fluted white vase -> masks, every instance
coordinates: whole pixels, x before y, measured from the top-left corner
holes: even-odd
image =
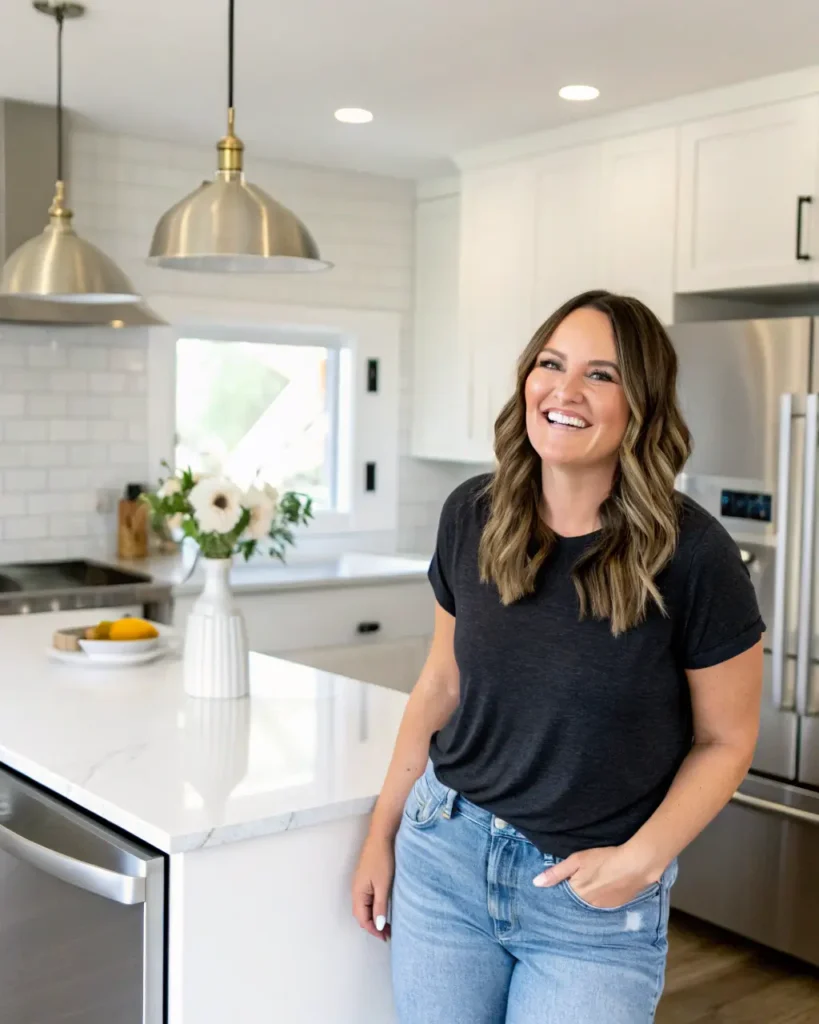
[[[187,694],[194,697],[216,699],[235,699],[247,696],[249,691],[248,673],[248,641],[243,616],[234,599],[229,581],[232,559],[205,559],[203,563],[205,576],[205,585],[187,620],[184,655],[184,689]]]

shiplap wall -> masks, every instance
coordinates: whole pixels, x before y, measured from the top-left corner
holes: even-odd
[[[464,466],[423,462],[408,457],[412,363],[411,335],[414,186],[410,182],[343,171],[267,163],[247,154],[247,176],[294,210],[309,227],[334,269],[327,274],[275,276],[203,275],[164,271],[145,264],[154,225],[161,213],[213,172],[216,150],[75,129],[70,142],[70,194],[77,230],[118,262],[143,294],[220,295],[233,300],[319,307],[390,310],[400,313],[403,321],[400,408],[399,525],[397,549],[425,554],[431,549],[439,510],[447,492],[475,470]],[[0,329],[0,496],[0,556],[49,557],[65,539],[50,532],[58,528],[56,514],[18,513],[21,493],[30,494],[32,506],[42,506],[58,471],[71,468],[69,448],[55,440],[48,465],[28,461],[47,458],[42,443],[9,440],[22,431],[51,437],[72,413],[59,410],[81,409],[83,398],[99,398],[91,383],[112,370],[107,359],[115,360],[118,346],[145,354],[145,333],[129,331],[127,343],[108,331],[79,346],[78,350],[94,348],[102,362],[94,378],[91,371],[77,370],[76,393],[55,391],[62,365],[47,369],[30,363],[51,350],[53,359],[80,359],[54,335],[6,326]],[[83,506],[85,533],[78,518],[72,521],[76,534],[70,541],[74,549],[98,545],[102,524],[95,510],[97,488],[121,484],[138,470],[146,474],[147,449],[128,448],[128,460],[102,464],[92,473],[77,478],[88,481],[72,500]],[[30,479],[38,486],[15,492],[8,487],[25,479],[12,475],[23,468],[47,473]],[[79,412],[75,430],[89,432],[93,419]],[[139,385],[140,369],[133,380],[125,370],[122,394]],[[52,417],[41,397],[55,394]],[[113,441],[105,453],[109,461],[115,454]],[[29,526],[16,519],[20,514],[33,519]],[[141,440],[128,440],[129,446],[145,445]]]

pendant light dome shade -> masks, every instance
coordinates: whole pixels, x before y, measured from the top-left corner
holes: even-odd
[[[165,213],[157,223],[150,249],[149,262],[165,268],[200,272],[279,273],[309,272],[327,269],[333,265],[321,259],[317,244],[306,227],[295,214],[257,186],[246,181],[243,171],[244,143],[234,134],[235,112],[233,97],[235,0],[228,0],[228,133],[218,142],[218,169],[213,181],[204,183]]]
[[[130,281],[111,259],[95,246],[75,234],[71,222],[71,212],[62,206],[63,184],[59,181],[54,203],[50,210],[50,221],[42,233],[26,241],[11,254],[2,270],[1,294],[54,302],[68,302],[94,304],[118,304],[138,301],[139,297]]]
[[[289,210],[260,188],[246,181],[242,172],[220,170],[213,181],[204,183],[165,213],[157,224],[151,245],[149,262],[165,268],[205,272],[265,273],[270,272],[309,272],[326,269],[331,265],[320,258],[318,246],[303,223]]]
[[[54,302],[86,303],[92,305],[134,303],[141,299],[134,286],[114,262],[95,246],[77,235],[72,228],[72,212],[65,204],[65,181],[63,171],[62,37],[64,20],[82,17],[86,9],[79,3],[51,3],[44,0],[35,0],[34,8],[57,21],[57,178],[55,196],[49,211],[49,223],[41,234],[25,242],[8,257],[0,277],[0,295]]]

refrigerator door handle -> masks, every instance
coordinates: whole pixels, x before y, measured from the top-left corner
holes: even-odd
[[[805,453],[804,472],[803,539],[799,591],[799,609],[797,633],[796,696],[796,709],[799,714],[807,713],[812,655],[813,609],[813,570],[816,518],[817,463],[817,435],[819,428],[819,395],[810,393],[807,397],[806,406]]]
[[[762,812],[763,812],[819,827],[819,814],[775,802],[736,791],[730,801]]]
[[[780,396],[778,470],[776,519],[777,517],[777,545],[775,565],[773,619],[772,660],[772,686],[774,706],[782,710],[793,710],[794,705],[792,695],[786,693],[786,652],[787,572],[790,549],[789,539],[792,455],[792,430],[794,395],[785,393]]]

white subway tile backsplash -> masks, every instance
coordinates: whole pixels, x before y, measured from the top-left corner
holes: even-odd
[[[85,441],[90,437],[89,422],[82,419],[53,419],[50,424],[50,432],[49,436],[52,441]]]
[[[25,397],[21,394],[11,394],[5,392],[5,385],[0,383],[4,390],[0,394],[0,417],[6,417],[23,416],[25,408]]]
[[[48,474],[48,489],[52,491],[70,491],[91,486],[89,473],[86,469],[74,468],[68,469],[51,469]]]
[[[7,516],[23,515],[27,510],[25,495],[18,495],[0,494],[0,521]]]
[[[102,441],[109,442],[125,440],[128,434],[130,424],[125,420],[104,419],[89,421],[88,426],[88,439],[92,441]],[[147,433],[145,424],[138,424]]]
[[[68,401],[68,411],[71,416],[86,417],[90,418],[97,417],[106,417],[110,415],[111,400],[106,397],[84,395],[70,395]]]
[[[45,470],[39,469],[8,469],[3,472],[3,488],[6,493],[16,492],[27,493],[46,490],[48,476]]]
[[[96,466],[103,467],[108,465],[108,448],[102,444],[85,443],[69,445],[67,462],[72,466],[84,467],[89,466]]]
[[[28,350],[28,365],[33,368],[42,369],[55,369],[65,367],[67,363],[67,354],[65,348],[55,341],[44,345],[32,345]]]
[[[25,366],[27,362],[26,355],[26,348],[20,345],[10,343],[10,338],[16,338],[20,328],[12,327],[0,327],[0,367],[21,367]]]
[[[52,514],[49,518],[50,528],[50,536],[55,537],[84,537],[88,532],[88,518],[84,515],[71,513],[67,514],[61,512]]]
[[[6,540],[27,539],[45,537],[48,533],[49,519],[45,516],[9,516],[3,518],[3,535]]]
[[[99,345],[93,346],[72,346],[68,354],[68,364],[72,369],[96,372],[106,371],[110,365],[110,353],[106,347]]]
[[[92,393],[103,394],[119,394],[126,390],[126,382],[130,380],[122,373],[91,373],[89,380],[89,388]]]
[[[48,371],[27,369],[25,370],[16,369],[3,371],[2,380],[3,391],[24,393],[45,390],[49,384],[49,376]]]
[[[3,437],[6,442],[46,441],[49,436],[49,424],[47,420],[38,420],[22,418],[11,420],[4,426]]]
[[[70,393],[75,395],[88,391],[88,374],[84,371],[68,371],[56,371],[52,372],[50,380],[50,386],[53,391]]]
[[[24,445],[13,445],[3,443],[0,447],[0,468],[17,467],[26,465],[26,451]]]
[[[68,449],[66,445],[54,443],[47,444],[31,444],[26,447],[27,464],[31,466],[39,466],[46,467],[66,465],[68,460]]]
[[[34,417],[60,417],[66,414],[69,397],[64,394],[45,393],[29,395],[26,400],[28,414]]]
[[[116,465],[137,465],[146,461],[146,454],[144,444],[121,443],[110,445],[108,449],[108,459],[111,464]]]
[[[146,370],[146,354],[143,350],[134,348],[113,349],[110,354],[110,368],[114,371],[123,371],[127,373],[144,373]]]

